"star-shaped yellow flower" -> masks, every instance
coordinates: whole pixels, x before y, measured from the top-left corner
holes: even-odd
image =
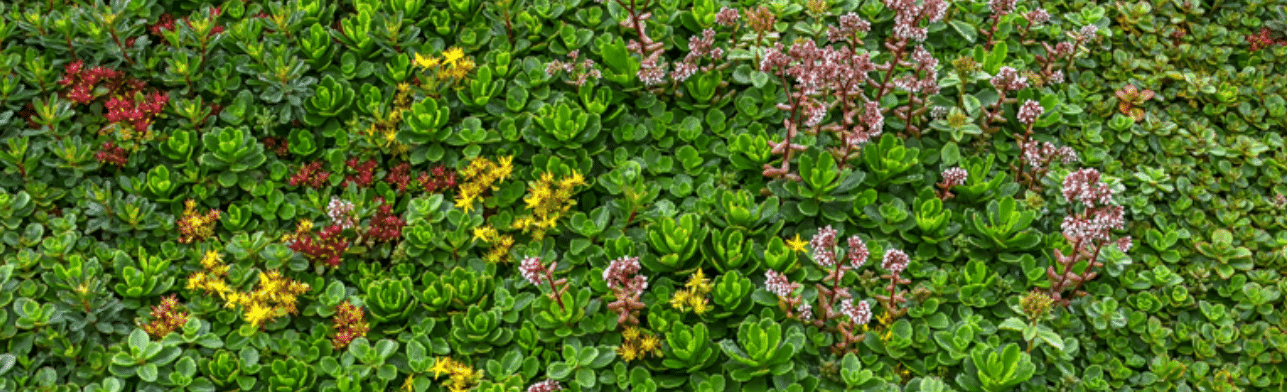
[[[453,366],[451,359],[444,357],[436,360],[434,365],[428,370],[434,373],[434,378],[437,379],[441,375],[446,373],[449,374]]]
[[[442,53],[444,60],[443,62],[449,64],[454,64],[460,59],[464,56],[463,50],[458,47],[452,47]]]
[[[794,238],[787,241],[787,247],[795,252],[805,252],[805,247],[809,242],[802,240],[799,234],[797,233]]]
[[[436,66],[440,64],[440,60],[436,57],[431,55],[431,56],[426,57],[419,53],[416,53],[415,56],[414,63],[418,66],[422,68],[430,68]]]

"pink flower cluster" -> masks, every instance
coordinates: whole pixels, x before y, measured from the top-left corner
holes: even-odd
[[[1020,122],[1026,125],[1031,125],[1043,114],[1044,109],[1037,101],[1027,100],[1020,108],[1017,117]]]
[[[716,23],[724,27],[735,27],[740,15],[736,9],[725,6],[716,15]]]
[[[622,257],[611,262],[608,268],[603,271],[603,279],[607,282],[609,287],[615,289],[621,289],[633,293],[640,293],[648,287],[647,277],[642,275],[635,275],[640,271],[641,267],[638,257]]]
[[[954,167],[945,170],[942,174],[944,183],[948,184],[947,187],[962,185],[968,180],[968,172],[960,167]]]
[[[1039,8],[1024,14],[1024,18],[1029,22],[1030,26],[1038,26],[1047,23],[1050,19],[1050,15],[1045,9]]]
[[[547,267],[542,264],[540,257],[529,256],[524,258],[520,263],[519,269],[523,278],[532,284],[538,286],[542,284],[542,276],[547,272]],[[553,262],[548,268],[552,269],[556,267],[557,263]]]
[[[1016,6],[1017,0],[989,0],[988,4],[993,14],[993,18],[1000,18],[1013,12]]]
[[[939,90],[937,79],[937,69],[939,62],[922,46],[917,46],[913,51],[911,57],[916,63],[913,70],[918,74],[923,76],[905,75],[893,80],[894,86],[904,91],[915,93],[923,92],[929,94],[937,94]]]
[[[820,266],[827,267],[837,267],[837,256],[835,250],[837,244],[836,239],[838,233],[830,225],[818,230],[809,243],[813,250],[813,258]],[[865,264],[869,254],[864,242],[856,235],[849,238],[847,242],[849,247],[846,255],[850,263],[850,268],[857,268]]]
[[[908,265],[910,260],[908,255],[902,251],[897,249],[888,249],[884,255],[882,262],[882,268],[897,274],[905,270]]]
[[[530,386],[526,391],[529,392],[550,392],[559,391],[564,389],[561,384],[554,380],[550,379],[546,379],[546,380],[536,383]]]
[[[786,276],[770,269],[766,273],[766,290],[780,297],[789,297],[796,289],[801,288],[799,284],[791,282],[789,280]]]
[[[864,301],[859,301],[857,305],[854,304],[852,299],[844,299],[841,303],[841,313],[849,317],[850,321],[856,325],[864,325],[869,322],[872,314],[868,303]]]
[[[578,63],[579,54],[579,50],[572,50],[568,55],[568,61],[553,60],[546,67],[546,74],[551,77],[560,72],[564,72],[568,74],[571,79],[568,83],[575,86],[580,87],[591,80],[599,80],[602,75],[600,71],[596,69],[594,61],[588,58],[581,59]]]
[[[886,7],[896,11],[894,32],[895,36],[901,39],[907,39],[919,42],[924,41],[927,35],[927,28],[920,27],[923,21],[930,23],[941,21],[946,14],[948,4],[942,0],[924,0],[918,5],[916,0],[884,0]]]
[[[1068,164],[1078,161],[1077,153],[1069,146],[1059,147],[1047,142],[1041,142],[1034,140],[1029,140],[1024,143],[1022,148],[1023,160],[1028,166],[1034,169],[1046,169],[1046,165],[1055,160],[1058,160],[1066,164]]]
[[[831,26],[828,30],[828,39],[832,42],[847,42],[858,43],[856,34],[860,32],[865,33],[870,31],[870,23],[862,19],[855,13],[850,12],[839,17],[839,26]]]
[[[333,224],[340,226],[343,229],[350,229],[355,227],[356,223],[356,215],[354,211],[355,206],[350,202],[337,198],[332,198],[328,205],[327,215],[331,219]]]
[[[1003,66],[998,72],[990,81],[995,88],[1002,93],[1010,91],[1020,90],[1028,87],[1027,79],[1019,74],[1014,68],[1007,66]]]
[[[1101,181],[1101,176],[1097,169],[1087,168],[1068,174],[1063,183],[1063,193],[1068,202],[1085,204],[1086,208],[1081,213],[1067,216],[1061,226],[1064,236],[1070,243],[1096,246],[1111,241],[1111,231],[1124,229],[1124,210],[1122,206],[1113,204],[1112,197],[1116,193],[1109,186]],[[1123,237],[1115,243],[1122,252],[1128,251],[1132,245],[1130,237]]]
[[[1094,168],[1084,168],[1068,175],[1063,182],[1063,195],[1071,202],[1080,202],[1091,208],[1111,204],[1111,198],[1115,193],[1108,185],[1101,182],[1101,174]]]
[[[644,290],[648,287],[647,276],[637,275],[641,268],[638,257],[622,257],[611,262],[609,266],[603,272],[603,278],[607,283],[608,287],[613,290],[616,300],[608,304],[608,309],[619,314],[618,324],[639,325],[638,312],[647,306],[640,300]]]

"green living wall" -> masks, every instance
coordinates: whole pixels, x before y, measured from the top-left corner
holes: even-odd
[[[1287,272],[1286,100],[1287,12],[1278,0],[391,0],[112,0],[16,0],[0,7],[0,391],[690,391],[1250,391],[1287,389],[1283,274]]]

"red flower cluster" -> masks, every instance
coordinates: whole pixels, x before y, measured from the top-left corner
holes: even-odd
[[[288,148],[289,146],[289,142],[286,138],[265,137],[261,140],[266,149],[272,151],[280,157],[286,156],[289,152]]]
[[[187,323],[189,314],[178,310],[179,305],[176,294],[162,299],[161,303],[157,306],[153,306],[151,313],[152,321],[145,325],[140,326],[142,329],[154,338],[161,338],[183,327]]]
[[[160,113],[169,100],[168,93],[154,92],[138,100],[138,95],[128,100],[122,96],[116,96],[110,99],[105,105],[108,110],[106,117],[110,123],[128,123],[135,131],[146,132],[151,123],[152,118]]]
[[[446,166],[438,165],[428,172],[420,172],[420,177],[417,177],[416,182],[408,185],[418,185],[428,193],[435,193],[444,192],[449,189],[456,188],[456,171]],[[395,173],[405,170],[409,171],[410,166],[403,162],[403,165],[395,166],[393,172],[390,172],[389,177],[385,177],[385,181],[389,181],[390,184],[398,185],[399,192],[403,192],[407,186],[402,185],[400,177],[394,177]]]
[[[77,61],[65,66],[65,75],[58,83],[69,90],[64,97],[81,104],[90,104],[95,98],[94,89],[102,81],[112,97],[105,105],[107,111],[106,117],[110,123],[128,123],[135,131],[146,132],[152,118],[161,112],[169,99],[168,94],[159,91],[143,94],[146,83],[140,80],[129,78],[122,72],[98,66],[86,70],[83,61]]]
[[[410,167],[410,163],[404,162],[393,167],[385,177],[385,181],[395,186],[399,192],[405,192],[411,182]]]
[[[364,337],[369,330],[369,326],[365,320],[364,313],[361,308],[353,305],[347,301],[337,306],[337,311],[333,319],[335,335],[332,341],[334,349],[339,350],[345,348],[355,339],[359,337]]]
[[[349,169],[354,171],[354,174],[346,175],[342,186],[347,188],[350,183],[357,184],[358,187],[369,187],[375,180],[374,170],[378,164],[373,160],[368,160],[364,162],[360,161],[356,158],[350,158],[346,162]]]
[[[331,174],[322,169],[322,162],[318,161],[305,165],[300,168],[299,172],[290,178],[290,186],[299,186],[304,185],[315,189],[323,187]]]
[[[103,144],[95,155],[95,157],[100,163],[117,165],[119,168],[125,165],[128,159],[128,152],[109,141]]]
[[[94,98],[93,91],[98,82],[105,82],[109,90],[116,91],[127,84],[135,90],[144,88],[144,83],[136,80],[127,80],[124,73],[113,69],[96,66],[92,68],[86,69],[83,61],[76,61],[65,66],[65,74],[58,82],[62,87],[70,88],[65,97],[81,104],[89,104]]]
[[[381,204],[378,208],[376,216],[371,220],[368,234],[377,241],[384,242],[394,241],[402,237],[402,229],[405,225],[405,220],[399,216],[392,214],[392,205],[386,204],[381,198],[376,201]]]
[[[310,260],[323,263],[331,267],[338,267],[342,261],[341,256],[347,249],[350,242],[342,236],[343,227],[333,224],[322,230],[319,234],[307,233],[300,233],[289,246],[292,250],[303,254]]]
[[[404,162],[392,167],[384,180],[395,187],[400,192],[405,192],[409,189],[415,189],[419,187],[425,191],[432,193],[439,192],[455,187],[457,181],[455,171],[441,165],[436,166],[429,172],[420,172],[413,182],[409,163]]]
[[[1258,34],[1247,35],[1246,40],[1251,46],[1250,50],[1254,52],[1266,47],[1274,45],[1287,46],[1287,39],[1274,39],[1271,35],[1272,31],[1267,28],[1262,28]]]
[[[161,36],[164,31],[173,31],[177,28],[175,24],[176,19],[168,13],[163,13],[158,19],[156,23],[148,28],[152,35]],[[224,31],[224,26],[217,25],[210,30],[209,36],[213,36]],[[210,15],[216,17],[221,15],[221,9],[217,7],[210,10]],[[180,19],[186,23],[191,27],[191,23],[188,17],[184,17]]]

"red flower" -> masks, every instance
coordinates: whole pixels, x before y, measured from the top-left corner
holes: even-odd
[[[303,166],[298,173],[290,178],[290,186],[299,186],[303,185],[313,188],[321,188],[329,177],[331,173],[322,170],[322,162],[318,161]]]
[[[401,233],[402,229],[405,225],[405,220],[399,216],[392,214],[392,206],[385,204],[382,199],[377,199],[381,204],[378,208],[376,216],[372,219],[368,233],[371,237],[380,242],[387,242],[394,241],[401,238]]]
[[[116,165],[118,168],[123,166],[127,163],[128,157],[128,153],[124,150],[116,146],[111,142],[106,142],[101,147],[99,151],[95,154],[95,158],[101,163]]]

